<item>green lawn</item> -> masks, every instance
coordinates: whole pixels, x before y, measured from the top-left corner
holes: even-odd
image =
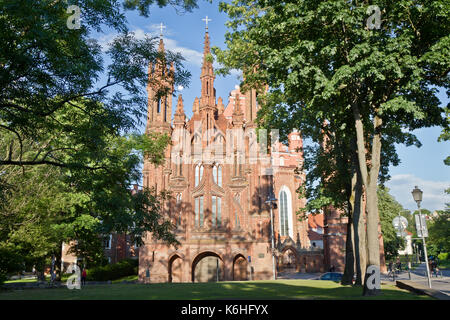
[[[374,297],[361,297],[362,290],[360,287],[342,286],[337,283],[330,281],[304,280],[278,280],[274,281],[221,282],[217,283],[181,283],[143,284],[119,284],[91,286],[84,287],[80,290],[70,290],[66,288],[48,289],[17,290],[0,292],[0,300],[7,299],[21,299],[44,300],[59,299],[64,300],[87,299],[135,299],[158,300],[207,300],[230,299],[315,299],[319,300],[338,299],[377,299],[387,300],[434,299],[428,296],[420,296],[398,288],[393,285],[382,285],[382,295]]]
[[[32,278],[34,279],[27,279],[9,280],[5,281],[5,283],[28,283],[37,282],[37,278]],[[63,274],[61,278],[61,281],[64,282],[68,279],[70,275],[68,274]],[[45,277],[47,282],[50,282],[50,278],[51,278],[49,275]]]
[[[112,283],[119,283],[123,281],[137,281],[138,279],[138,275],[130,275],[132,276],[128,276],[115,280],[113,280]]]

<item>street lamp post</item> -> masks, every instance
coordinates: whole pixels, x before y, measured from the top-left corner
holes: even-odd
[[[269,204],[270,208],[271,226],[271,245],[272,259],[273,279],[274,280],[276,280],[275,261],[275,256],[274,247],[275,249],[274,243],[274,239],[273,214],[273,208],[276,203],[277,200],[272,192],[268,197],[268,200],[264,203]]]
[[[431,283],[430,272],[429,268],[427,251],[424,234],[424,229],[422,225],[422,218],[420,205],[422,200],[422,195],[423,193],[416,185],[412,192],[413,197],[416,202],[418,206],[419,212],[419,224],[421,236],[423,244],[425,258],[427,274],[429,288],[432,288]]]

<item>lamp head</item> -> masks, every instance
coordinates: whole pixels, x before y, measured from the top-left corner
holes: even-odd
[[[276,203],[278,199],[277,200],[275,196],[272,192],[268,197],[266,201],[264,202],[270,205],[274,204],[274,205],[276,209]]]
[[[422,195],[423,193],[416,185],[412,192],[413,197],[417,204],[420,206],[420,204],[422,200]]]

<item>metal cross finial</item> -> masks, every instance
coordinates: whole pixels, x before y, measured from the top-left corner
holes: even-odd
[[[162,37],[163,33],[163,29],[167,28],[166,27],[166,25],[165,27],[161,21],[160,28],[160,37]]]
[[[201,20],[206,22],[206,30],[208,30],[208,21],[212,21],[212,19],[208,19],[208,17],[207,15],[205,19],[203,19]]]

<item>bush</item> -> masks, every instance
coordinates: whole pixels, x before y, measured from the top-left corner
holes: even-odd
[[[440,253],[438,256],[438,258],[440,261],[449,260],[450,258],[450,257],[449,253]]]
[[[138,259],[126,259],[120,261],[117,263],[104,266],[97,267],[87,270],[87,281],[102,281],[115,280],[124,277],[133,275],[137,275],[138,271]]]
[[[4,272],[0,270],[0,286],[4,284],[3,283],[7,280],[7,276],[6,272]]]

